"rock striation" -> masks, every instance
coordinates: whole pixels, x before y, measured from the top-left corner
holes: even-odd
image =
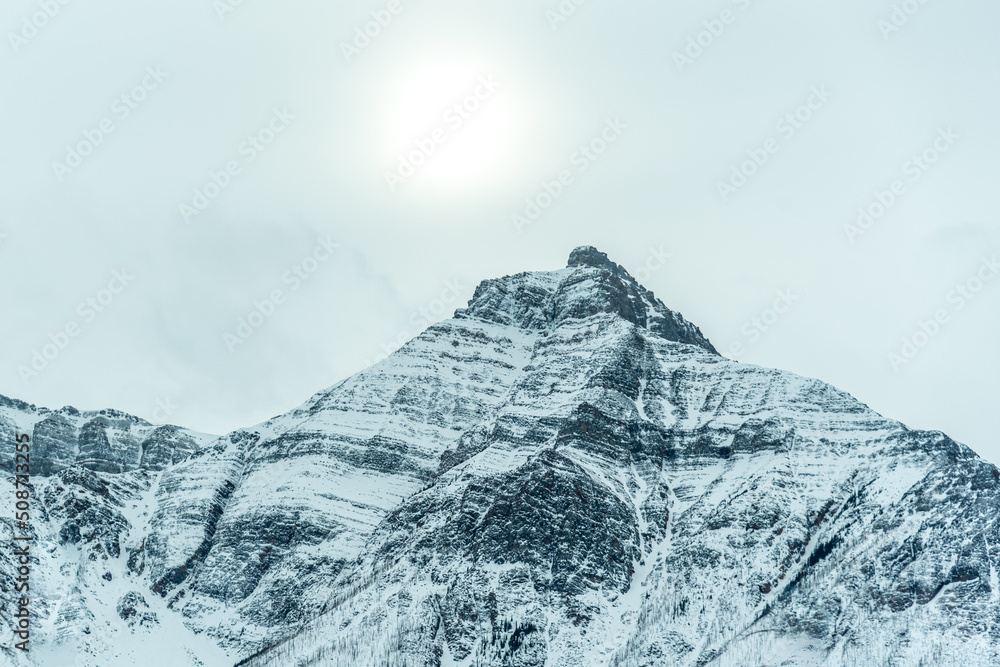
[[[823,382],[722,358],[699,329],[666,306],[603,253],[587,246],[572,251],[566,268],[483,281],[467,307],[431,327],[385,360],[315,395],[298,409],[214,440],[173,427],[152,427],[118,412],[45,411],[10,399],[0,400],[0,436],[31,426],[39,456],[40,542],[55,555],[39,564],[46,651],[70,646],[84,665],[125,665],[140,652],[147,664],[280,666],[437,665],[542,667],[692,665],[1000,665],[1000,471],[942,433],[908,429]],[[8,598],[13,564],[0,558],[0,591]]]

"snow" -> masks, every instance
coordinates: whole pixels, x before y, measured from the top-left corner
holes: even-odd
[[[40,522],[38,596],[48,603],[38,625],[36,664],[114,667],[134,664],[227,667],[262,645],[288,637],[252,665],[399,665],[423,660],[439,649],[444,667],[476,667],[492,623],[477,603],[492,593],[503,619],[530,620],[544,640],[544,666],[761,665],[1000,665],[985,619],[1000,618],[1000,578],[995,563],[997,493],[976,476],[976,459],[943,452],[942,438],[910,431],[820,381],[722,359],[702,347],[669,341],[604,309],[593,268],[580,267],[493,280],[481,286],[480,303],[431,328],[380,363],[315,395],[297,409],[222,440],[192,433],[204,452],[163,472],[118,474],[104,508],[128,524],[119,557],[92,558],[92,546],[63,544],[58,520]],[[429,538],[450,525],[467,494],[487,492],[498,479],[514,479],[524,464],[555,447],[578,467],[572,473],[622,508],[634,559],[630,579],[615,589],[596,576],[583,592],[539,592],[531,578],[535,563],[476,561]],[[308,606],[305,618],[271,625],[267,610],[280,608],[282,587],[314,570],[324,574],[296,593]],[[631,449],[575,436],[579,423],[567,421],[590,410],[630,441]],[[158,622],[129,628],[117,614],[118,601],[133,590],[142,594]],[[209,536],[207,515],[221,511],[215,533],[249,541],[244,551],[217,539],[203,561],[193,557]],[[149,591],[155,577],[191,562],[186,580],[163,597]],[[0,417],[24,431],[43,418],[42,411],[0,408]],[[441,609],[466,587],[469,616],[448,627]],[[239,580],[249,561],[266,550],[280,555],[252,580]],[[214,588],[247,583],[252,591],[244,600],[214,597]],[[128,570],[128,554],[146,544],[148,563],[141,574]],[[110,435],[120,445],[155,427],[139,423]],[[417,507],[421,512],[414,524],[392,524],[393,511]],[[981,564],[979,579],[951,578],[952,569]],[[442,456],[462,448],[464,461],[442,473]],[[648,319],[665,316],[661,307],[642,296]],[[266,530],[273,524],[294,528],[276,541]],[[924,588],[936,593],[930,601],[918,597]],[[585,622],[569,621],[583,609]]]

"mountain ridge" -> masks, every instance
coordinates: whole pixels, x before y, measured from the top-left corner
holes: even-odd
[[[316,394],[295,410],[204,443],[180,462],[117,471],[84,458],[41,477],[39,493],[48,511],[37,535],[61,565],[40,575],[53,601],[42,607],[48,648],[69,646],[103,667],[142,657],[150,664],[273,665],[717,665],[1000,664],[1000,581],[995,564],[1000,556],[1000,472],[940,432],[910,430],[824,382],[722,358],[697,327],[672,311],[599,250],[586,246],[573,250],[566,268],[484,280],[467,307],[424,331],[388,358]],[[69,607],[53,602],[60,584],[71,591]],[[169,626],[187,653],[162,641]],[[106,634],[104,621],[123,626],[117,635]],[[163,655],[140,653],[152,641]],[[13,565],[0,559],[0,576]]]

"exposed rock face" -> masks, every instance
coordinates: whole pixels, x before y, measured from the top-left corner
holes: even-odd
[[[513,326],[530,331],[544,331],[563,322],[591,317],[600,313],[609,313],[671,341],[696,345],[715,353],[714,348],[697,327],[687,321],[678,313],[671,311],[649,291],[637,283],[623,268],[609,260],[606,254],[588,246],[578,248],[571,253],[567,271],[525,274],[484,281],[478,286],[468,309],[456,311],[455,318],[474,317],[484,321]]]
[[[44,575],[45,583],[69,581],[68,605],[45,605],[41,614],[63,629],[48,639],[83,646],[100,666],[127,664],[122,637],[176,636],[188,653],[163,664],[340,665],[578,666],[583,665],[1000,665],[1000,525],[1000,472],[942,434],[906,429],[823,382],[723,359],[698,329],[665,306],[597,249],[574,250],[566,269],[483,281],[468,307],[424,332],[390,358],[312,397],[300,409],[189,450],[184,432],[171,426],[140,433],[119,414],[79,416],[65,410],[38,416],[35,440],[51,470],[39,487],[46,514],[39,531],[64,554],[45,567],[72,566],[71,576]],[[126,624],[116,643],[72,635],[67,628],[87,626],[98,636],[103,618]],[[26,406],[0,402],[0,433],[12,430]],[[232,657],[212,655],[208,637]]]
[[[142,626],[152,627],[156,625],[157,619],[156,614],[148,611],[149,606],[144,597],[140,592],[132,591],[122,596],[117,605],[117,611],[119,616],[129,627]]]
[[[138,467],[147,470],[162,470],[171,465],[186,459],[198,449],[198,443],[181,428],[171,425],[163,425],[155,429],[146,436],[140,444],[141,453]]]
[[[64,664],[101,665],[107,649],[101,647],[121,640],[114,604],[106,604],[107,591],[128,583],[131,565],[141,573],[141,548],[149,521],[149,504],[160,470],[191,455],[215,437],[172,426],[156,426],[134,416],[114,410],[83,412],[67,407],[54,411],[0,396],[0,462],[13,496],[14,440],[20,433],[30,436],[32,494],[30,514],[32,560],[29,591],[33,620],[32,649],[28,655],[6,646],[0,650],[0,664]],[[25,591],[16,589],[19,562],[10,549],[0,550],[0,593],[5,621],[14,612],[16,601]],[[156,613],[136,608],[127,627],[160,628]],[[5,512],[2,524],[4,542],[25,532],[12,523],[13,514]],[[119,653],[117,664],[128,664],[128,653]],[[146,579],[137,583],[148,588]]]
[[[15,432],[30,434],[32,444],[32,474],[48,475],[78,465],[98,472],[119,473],[141,469],[158,470],[186,458],[213,437],[172,426],[156,426],[134,416],[115,410],[104,410],[96,412],[80,412],[70,406],[54,412],[0,396],[0,434],[13,440]],[[5,447],[0,455],[0,466],[10,472],[13,458],[13,447]]]

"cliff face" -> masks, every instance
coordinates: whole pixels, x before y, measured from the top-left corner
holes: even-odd
[[[178,429],[150,444],[129,444],[126,416],[101,413],[82,423],[60,410],[34,422],[36,446],[51,467],[39,480],[46,513],[37,530],[58,556],[40,567],[54,584],[72,579],[71,604],[46,606],[49,646],[78,646],[100,666],[125,664],[134,641],[154,642],[176,664],[293,665],[843,665],[999,665],[1000,581],[997,574],[1000,472],[942,434],[909,430],[823,382],[723,359],[702,333],[592,247],[574,250],[566,269],[483,281],[468,307],[422,334],[387,359],[315,396],[287,415],[206,443]],[[114,637],[101,635],[106,618],[122,626]],[[11,401],[0,409],[21,416],[27,408]],[[94,627],[92,634],[73,633],[82,622]],[[189,450],[170,443],[195,439]]]
[[[15,432],[25,432],[32,436],[32,474],[50,475],[76,465],[96,472],[119,473],[139,470],[158,471],[187,458],[203,444],[215,437],[170,425],[153,425],[140,418],[115,410],[82,412],[68,406],[55,411],[0,396],[0,436],[13,440]],[[4,447],[0,453],[0,466],[9,471],[14,454],[13,447]]]
[[[156,425],[117,410],[81,411],[68,407],[53,411],[0,396],[0,463],[13,500],[14,440],[20,434],[30,435],[32,495],[30,514],[31,536],[30,591],[32,622],[31,652],[27,654],[12,648],[13,641],[4,640],[0,652],[0,664],[77,665],[125,664],[134,654],[123,640],[127,633],[137,649],[149,636],[131,636],[133,627],[145,632],[175,627],[169,618],[161,625],[155,612],[147,611],[148,580],[130,575],[143,567],[136,555],[150,530],[149,519],[154,492],[163,471],[190,457],[217,437],[169,425]],[[14,588],[20,564],[11,547],[0,550],[0,596],[4,626],[9,627],[21,593]],[[10,546],[9,537],[25,533],[14,526],[12,508],[2,519],[3,541]],[[115,607],[122,602],[120,615]]]

